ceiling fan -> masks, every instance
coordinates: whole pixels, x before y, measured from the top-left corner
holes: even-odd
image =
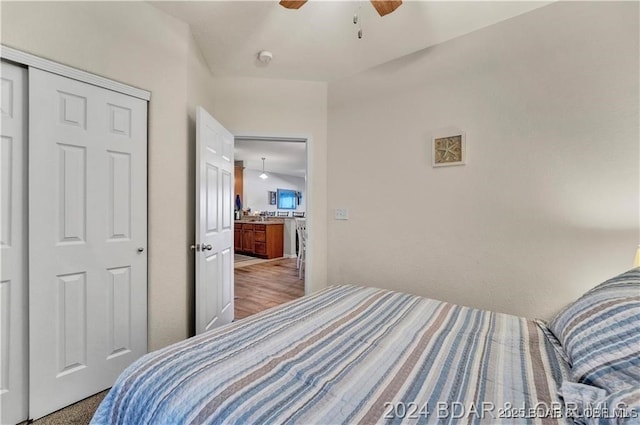
[[[402,0],[370,0],[372,4],[380,16],[384,16],[394,11],[402,4]],[[278,3],[282,6],[289,9],[298,9],[305,4],[308,0],[282,0]]]

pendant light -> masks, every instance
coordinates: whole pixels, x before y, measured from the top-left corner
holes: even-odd
[[[262,174],[259,175],[260,178],[264,180],[268,178],[268,176],[265,172],[265,164],[264,166],[265,161],[265,157],[260,158],[262,159],[263,165],[262,170]]]

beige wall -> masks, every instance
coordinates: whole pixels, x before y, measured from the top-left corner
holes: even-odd
[[[327,212],[326,208],[327,190],[327,83],[249,78],[217,78],[213,81],[214,89],[212,114],[235,135],[268,136],[299,136],[308,137],[308,189],[306,209],[308,217],[307,226],[309,232],[307,274],[309,278],[307,283],[310,293],[326,287],[326,234]]]
[[[562,306],[602,280],[630,268],[639,237],[639,87],[638,2],[563,2],[550,5],[329,85],[328,208],[349,207],[349,221],[328,220],[329,283],[353,283],[401,290],[464,304],[532,317],[549,317]],[[460,167],[431,168],[431,136],[455,127],[467,132],[468,164]]]
[[[187,25],[144,3],[63,2],[25,3],[2,2],[2,43],[50,59],[151,91],[149,126],[149,348],[154,349],[187,337],[193,325],[193,261],[188,250],[194,231],[193,211],[194,107],[201,104],[236,135],[309,136],[310,291],[332,283],[356,283],[388,287],[467,304],[530,316],[547,316],[599,280],[627,267],[638,240],[638,3],[576,3],[552,5],[330,85],[324,83],[238,78],[211,78]],[[468,132],[469,165],[437,170],[430,167],[429,136],[455,126]],[[341,223],[328,218],[328,208],[349,207],[351,220]]]
[[[149,113],[149,349],[155,349],[185,338],[193,332],[193,258],[188,248],[194,236],[194,213],[195,107],[201,104],[233,132],[261,134],[299,134],[311,137],[310,149],[314,162],[310,166],[314,207],[310,225],[313,229],[311,276],[311,290],[324,287],[326,279],[326,107],[327,84],[268,80],[214,80],[186,24],[143,2],[2,2],[2,44],[150,91],[152,95]]]

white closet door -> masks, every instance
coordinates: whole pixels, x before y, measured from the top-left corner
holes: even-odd
[[[0,195],[1,199],[0,218],[1,225],[0,240],[1,249],[0,280],[0,423],[5,424],[17,423],[27,419],[28,411],[28,319],[27,218],[27,170],[26,166],[27,150],[27,69],[3,62],[1,66],[1,123],[0,172]]]
[[[124,368],[146,352],[147,333],[147,218],[146,192],[147,106],[145,101],[36,69],[29,68],[29,104],[30,116],[29,179],[30,367],[30,418],[36,418],[110,387]]]

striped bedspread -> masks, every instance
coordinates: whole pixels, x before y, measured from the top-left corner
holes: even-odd
[[[459,424],[569,424],[556,392],[568,368],[534,322],[513,316],[474,309],[386,290],[348,286],[336,286],[286,305],[192,338],[144,356],[122,374],[95,414],[92,424],[347,424],[400,423]]]

